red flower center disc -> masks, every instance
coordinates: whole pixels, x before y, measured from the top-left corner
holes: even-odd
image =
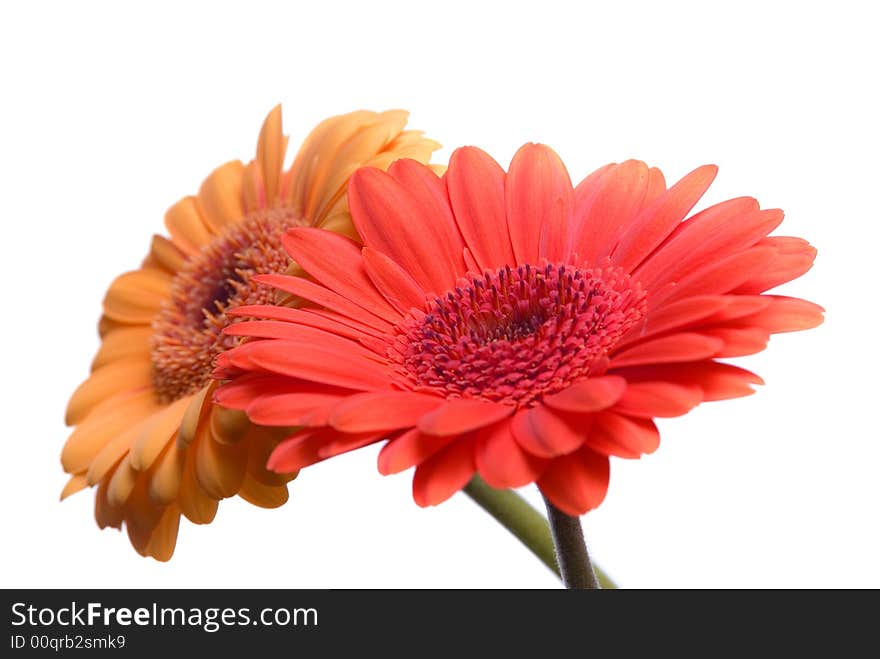
[[[427,304],[423,313],[411,313],[398,328],[399,335],[388,351],[408,389],[437,392],[446,397],[478,398],[527,407],[545,395],[558,392],[578,378],[604,372],[607,352],[646,314],[645,292],[619,269],[579,269],[560,264],[544,264],[539,267],[526,265],[513,269],[507,266],[470,279]]]

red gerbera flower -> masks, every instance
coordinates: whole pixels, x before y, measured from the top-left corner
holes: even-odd
[[[800,238],[766,237],[783,220],[781,210],[761,210],[754,198],[733,198],[683,220],[712,182],[717,167],[701,166],[668,189],[660,171],[635,160],[603,167],[573,188],[563,163],[549,147],[528,143],[514,156],[508,174],[482,150],[457,149],[443,178],[415,161],[399,160],[387,173],[366,167],[353,175],[349,188],[350,210],[364,246],[318,228],[293,228],[283,238],[287,252],[312,278],[266,275],[258,279],[310,303],[297,308],[248,305],[234,312],[259,319],[229,326],[228,333],[255,338],[220,357],[216,376],[234,379],[215,394],[221,405],[243,410],[258,424],[302,427],[274,450],[268,467],[284,473],[387,438],[378,466],[385,475],[415,466],[414,499],[421,506],[443,502],[478,473],[491,485],[502,489],[536,482],[544,495],[564,513],[580,515],[600,504],[608,486],[610,456],[636,458],[657,448],[660,439],[653,418],[682,415],[701,402],[749,395],[760,377],[717,360],[762,351],[771,333],[805,329],[820,324],[822,308],[801,299],[760,294],[809,270],[816,251]]]

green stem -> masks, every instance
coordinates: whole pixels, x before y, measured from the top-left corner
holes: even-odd
[[[557,558],[564,586],[568,589],[599,589],[600,585],[590,560],[582,530],[579,517],[567,515],[558,509],[549,499],[545,497],[545,502],[548,514],[549,523],[555,545]]]
[[[491,487],[478,476],[474,477],[463,491],[520,541],[557,576],[561,576],[557,562],[553,540],[547,520],[523,498],[513,490],[499,490]],[[602,588],[616,589],[615,583],[596,566],[595,570]]]

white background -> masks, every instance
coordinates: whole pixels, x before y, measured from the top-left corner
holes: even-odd
[[[355,109],[409,108],[412,123],[443,143],[442,162],[456,145],[478,144],[504,164],[525,140],[554,145],[576,179],[604,163],[635,157],[661,167],[672,181],[703,162],[718,163],[721,174],[701,206],[745,193],[787,211],[780,234],[805,236],[820,249],[815,269],[783,290],[826,306],[827,324],[814,331],[774,337],[767,353],[737,362],[762,374],[768,385],[752,398],[705,405],[684,418],[662,423],[663,443],[657,454],[638,461],[615,461],[607,502],[583,519],[593,556],[625,587],[880,587],[878,387],[878,163],[877,40],[868,2],[790,3],[551,2],[175,3],[4,3],[0,16],[0,178],[3,241],[2,386],[2,587],[556,587],[553,576],[462,494],[435,509],[421,510],[410,500],[410,474],[382,478],[375,470],[376,446],[309,469],[291,486],[292,502],[280,510],[262,511],[235,500],[223,503],[215,523],[205,528],[183,522],[175,559],[164,565],[136,555],[123,534],[96,529],[90,491],[59,504],[64,407],[98,346],[95,324],[105,288],[116,274],[137,266],[170,203],[196,190],[204,175],[226,159],[252,157],[260,121],[276,102],[283,101],[286,130],[295,146],[319,119]]]

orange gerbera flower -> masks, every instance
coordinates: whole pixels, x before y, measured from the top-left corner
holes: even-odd
[[[398,161],[386,173],[368,168],[357,171],[348,187],[353,219],[364,245],[316,228],[293,228],[281,239],[289,254],[314,280],[269,274],[255,279],[320,305],[318,310],[249,305],[233,313],[259,318],[226,328],[229,336],[255,338],[220,356],[216,376],[236,379],[216,390],[215,399],[265,425],[304,426],[278,445],[267,465],[284,473],[386,438],[378,469],[386,475],[414,466],[413,497],[422,506],[443,502],[478,473],[491,485],[502,489],[536,482],[545,496],[565,514],[580,515],[602,502],[609,480],[609,456],[634,458],[657,449],[659,436],[652,418],[682,415],[701,402],[748,395],[759,377],[717,360],[762,351],[771,333],[811,328],[822,321],[821,308],[802,300],[760,293],[803,274],[811,265],[816,251],[799,238],[766,237],[783,219],[780,210],[760,210],[754,198],[740,198],[720,203],[682,221],[715,178],[715,166],[700,167],[667,190],[662,173],[636,160],[603,167],[573,189],[563,164],[550,148],[530,143],[518,151],[507,173],[482,150],[457,149],[443,178],[411,159]]]
[[[149,254],[140,269],[121,275],[109,287],[99,328],[102,341],[89,378],[74,392],[67,409],[67,423],[76,427],[62,451],[62,467],[72,476],[61,498],[89,486],[97,486],[95,515],[99,526],[126,527],[133,546],[142,554],[167,561],[173,553],[181,513],[196,524],[212,522],[220,499],[237,494],[257,506],[276,507],[288,500],[287,482],[295,476],[295,469],[278,474],[265,470],[265,461],[279,439],[279,429],[253,427],[240,412],[218,408],[211,401],[213,359],[238,340],[222,333],[230,306],[271,302],[271,294],[251,280],[255,273],[283,272],[291,265],[279,242],[284,229],[300,226],[316,226],[354,236],[345,193],[348,177],[361,165],[384,168],[401,156],[426,162],[438,145],[417,131],[404,130],[408,113],[397,110],[380,113],[359,111],[325,120],[309,135],[287,172],[282,169],[288,139],[282,133],[280,105],[268,114],[259,137],[256,159],[246,165],[236,160],[220,166],[205,180],[196,196],[186,197],[169,209],[164,221],[171,237],[154,236]]]

